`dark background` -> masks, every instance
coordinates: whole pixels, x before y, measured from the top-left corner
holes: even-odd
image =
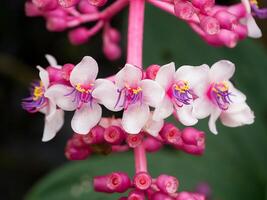
[[[42,114],[29,114],[23,110],[20,105],[21,99],[28,95],[28,87],[31,81],[38,76],[37,70],[34,68],[37,64],[45,67],[47,63],[43,55],[47,53],[54,55],[60,64],[69,63],[77,63],[85,55],[92,55],[99,63],[101,72],[100,77],[104,77],[116,72],[121,67],[125,61],[124,55],[119,61],[111,62],[105,59],[101,51],[101,36],[94,37],[89,43],[81,46],[71,46],[67,39],[66,33],[51,33],[46,31],[44,19],[38,18],[29,18],[24,16],[24,1],[18,0],[1,0],[0,13],[0,114],[1,127],[0,144],[0,185],[1,195],[0,199],[7,200],[16,200],[22,199],[36,181],[52,170],[62,165],[67,162],[64,156],[64,148],[66,140],[71,136],[70,121],[72,114],[67,114],[65,125],[56,138],[46,144],[41,142],[43,123],[43,118]],[[184,50],[179,56],[172,51],[172,47],[163,49],[159,59],[164,62],[175,61],[182,64],[203,64],[198,61],[207,59],[212,64],[208,54],[205,54],[200,47],[207,46],[194,33],[181,22],[177,22],[178,26],[163,26],[169,29],[158,30],[157,25],[160,21],[152,20],[152,24],[146,29],[145,44],[144,52],[154,51],[157,45],[153,46],[156,41],[150,41],[149,33],[159,35],[164,32],[168,32],[173,38],[179,37],[180,31],[185,40],[189,38],[188,45],[194,45],[194,41],[198,42],[195,48],[199,48],[199,56],[203,57],[194,59],[195,54],[185,58],[191,52]],[[121,30],[125,36],[126,30],[127,13],[125,11],[114,19],[113,25]],[[264,37],[254,42],[261,46],[262,50],[267,47],[267,25],[266,21],[262,21],[258,24],[262,27]],[[265,178],[259,190],[261,193],[254,199],[259,199],[264,198],[266,190]],[[145,64],[153,63],[158,61],[156,57],[150,56],[153,53],[148,53],[145,57]],[[262,108],[264,108],[260,117],[264,124],[266,123],[267,113],[266,101]],[[156,18],[160,13],[153,8],[149,7],[150,20]],[[162,13],[167,25],[170,19],[173,25],[175,19]],[[239,55],[232,51],[231,54],[237,62],[243,58]],[[262,148],[260,157],[263,156],[266,162],[266,148]],[[253,106],[257,104],[256,98],[251,100]],[[123,38],[122,47],[125,51],[125,38]],[[219,50],[218,55],[222,55],[224,51],[230,50]],[[175,47],[181,50],[186,44]],[[261,142],[267,146],[266,139]],[[245,129],[250,133],[254,129]],[[261,129],[266,136],[265,129]],[[207,142],[212,143],[214,138]],[[239,48],[244,49],[245,45]],[[150,22],[146,20],[146,25]],[[247,173],[252,173],[249,169]],[[259,60],[257,67],[261,62]],[[265,84],[263,81],[259,84]],[[207,50],[211,51],[212,47]],[[237,137],[236,142],[239,144]],[[182,28],[178,28],[180,24]],[[267,66],[259,66],[263,68]],[[253,86],[249,89],[253,90]],[[266,91],[266,84],[264,88]]]

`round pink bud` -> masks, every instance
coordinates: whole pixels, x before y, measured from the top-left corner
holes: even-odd
[[[238,20],[236,16],[232,14],[231,13],[224,10],[220,10],[222,11],[218,11],[214,16],[219,22],[221,27],[226,29],[230,29],[231,30],[234,25],[235,27],[238,23]]]
[[[134,148],[135,148],[141,144],[143,140],[143,134],[141,133],[137,134],[127,134],[126,139],[126,141],[129,146],[129,147]]]
[[[90,37],[88,29],[84,27],[79,27],[69,32],[68,37],[71,43],[71,44],[76,45],[80,45],[86,43],[89,39],[89,35]]]
[[[248,33],[248,31],[247,26],[241,24],[237,24],[233,26],[232,27],[232,31],[236,33],[238,36],[239,40],[245,39],[247,37]]]
[[[62,76],[64,80],[69,81],[70,79],[70,75],[74,67],[74,65],[72,64],[65,64],[64,66],[63,64],[62,71]]]
[[[32,2],[28,2],[28,0],[25,4],[25,10],[26,16],[31,17],[41,16],[42,14],[42,13]]]
[[[88,134],[84,135],[83,136],[83,142],[86,144],[99,144],[104,142],[104,134],[105,130],[102,126],[98,126],[98,125],[94,127],[93,127]]]
[[[125,138],[125,133],[120,127],[116,126],[111,126],[107,128],[106,128],[104,132],[104,139],[109,143],[113,145],[117,145],[122,143]]]
[[[183,146],[183,150],[188,153],[196,155],[202,155],[205,149],[205,133],[196,129],[191,127],[188,127],[184,129],[182,133],[182,137],[184,145]]]
[[[51,67],[47,67],[46,69],[49,75],[49,79],[51,83],[54,83],[61,82],[63,78],[62,79],[62,74],[61,69],[60,69],[50,66]]]
[[[58,0],[59,5],[60,5],[65,8],[72,7],[79,3],[80,0]]]
[[[181,131],[176,127],[173,124],[169,123],[165,123],[161,131],[160,130],[160,134],[165,141],[169,144],[171,144],[178,148],[183,146],[183,142],[181,138]]]
[[[152,183],[152,179],[150,175],[146,172],[140,172],[134,176],[134,184],[137,189],[142,190],[146,190],[150,187]]]
[[[195,12],[194,9],[193,5],[188,1],[178,0],[176,0],[174,6],[175,15],[180,18],[184,20],[188,20],[191,19]]]
[[[65,30],[67,26],[67,24],[64,18],[58,17],[49,17],[47,20],[46,26],[49,31],[54,32],[60,32]]]
[[[215,1],[213,0],[193,0],[191,1],[194,6],[199,9],[203,12],[206,13],[210,11],[213,7],[215,5]]]
[[[32,0],[32,2],[35,6],[44,11],[50,11],[56,9],[58,5],[57,0]]]
[[[146,78],[148,79],[155,80],[157,74],[160,68],[160,66],[155,64],[151,65],[146,69]]]
[[[157,192],[153,194],[151,200],[173,200],[175,199],[171,197],[166,194],[165,194],[161,192]]]
[[[178,189],[179,185],[179,181],[175,177],[167,175],[161,175],[157,178],[156,183],[159,189],[163,192],[167,194],[171,194],[175,193]]]
[[[87,0],[81,0],[78,5],[78,8],[80,12],[84,14],[88,14],[97,13],[98,11],[98,9],[94,6],[90,4],[89,4]]]
[[[108,59],[112,61],[115,60],[119,59],[121,56],[121,49],[116,43],[112,43],[110,41],[108,44],[104,44],[103,48],[103,52]]]
[[[162,142],[159,141],[153,137],[149,136],[144,140],[144,142],[143,143],[147,152],[155,152],[159,150],[163,146]]]
[[[234,15],[238,18],[242,18],[246,16],[247,14],[246,8],[245,7],[243,3],[239,3],[228,7],[227,11]]]
[[[218,37],[221,42],[226,46],[230,48],[231,48],[235,47],[238,41],[238,35],[232,31],[231,31],[224,29],[220,29],[222,30],[218,33]]]
[[[180,192],[176,198],[176,200],[196,200],[192,194],[188,192],[181,192],[181,194]]]
[[[110,42],[113,43],[118,43],[121,39],[121,35],[119,31],[117,29],[110,27],[107,31],[108,37]]]
[[[94,6],[100,7],[105,5],[107,1],[108,0],[88,0],[89,3]]]
[[[213,17],[208,17],[210,16],[206,17],[207,16],[203,17],[202,17],[200,21],[200,25],[203,30],[208,34],[211,35],[217,34],[218,33],[220,29],[220,25],[218,20],[217,19]]]
[[[61,9],[55,9],[57,10],[50,11],[45,13],[45,17],[50,18],[66,18],[67,16],[67,12],[65,10]]]
[[[145,200],[146,199],[145,196],[144,192],[136,190],[135,190],[131,192],[130,192],[128,196],[128,199],[126,200]]]
[[[87,158],[91,153],[91,152],[90,148],[78,148],[70,147],[65,149],[65,155],[68,160],[83,160]]]

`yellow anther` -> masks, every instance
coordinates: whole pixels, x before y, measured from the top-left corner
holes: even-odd
[[[34,88],[33,95],[33,100],[35,101],[41,98],[42,96],[43,98],[44,93],[43,84],[40,80],[40,82],[39,86],[35,86]]]
[[[132,92],[135,94],[137,94],[142,91],[141,87],[139,87],[135,89],[134,87],[132,90]]]
[[[188,82],[189,81],[180,81],[176,84],[175,85],[175,90],[179,91],[180,93],[184,93],[190,89]]]
[[[88,88],[84,88],[81,84],[77,84],[75,88],[76,90],[82,93],[86,93],[87,94],[92,92],[92,89],[90,88],[95,84],[90,84],[91,87]]]

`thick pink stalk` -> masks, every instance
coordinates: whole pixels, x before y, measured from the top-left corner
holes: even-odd
[[[144,19],[145,4],[145,0],[131,0],[130,2],[129,15],[128,36],[128,47],[127,62],[136,66],[142,68],[142,55],[143,41]],[[147,170],[147,164],[144,145],[142,144],[140,145],[134,149],[135,160],[135,164],[136,172],[146,172]]]

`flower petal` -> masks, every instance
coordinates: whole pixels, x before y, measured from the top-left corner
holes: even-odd
[[[74,88],[64,85],[59,84],[55,84],[48,88],[49,89],[45,92],[45,96],[51,100],[52,101],[56,103],[56,105],[66,111],[72,111],[76,109],[77,105],[77,103],[73,100],[75,99],[75,95],[73,91],[74,89]]]
[[[230,79],[233,75],[235,71],[235,66],[232,62],[225,60],[221,60],[212,65],[209,75],[211,82],[217,82],[226,81]]]
[[[64,114],[63,110],[59,109],[57,109],[54,113],[54,114],[47,116],[45,120],[45,124],[43,136],[42,141],[45,142],[46,142],[54,138],[57,132],[60,130],[64,123]]]
[[[218,119],[222,112],[220,109],[217,109],[213,110],[213,111],[210,116],[208,124],[210,131],[216,135],[218,134],[218,132],[216,126],[216,120]]]
[[[186,126],[190,126],[194,125],[198,122],[197,118],[193,116],[192,111],[192,105],[184,105],[178,109],[177,110],[177,116],[180,122]]]
[[[135,66],[130,64],[127,64],[116,74],[115,79],[116,86],[120,89],[125,87],[126,84],[130,86],[135,86],[141,81],[142,77],[142,69],[139,68]]]
[[[251,13],[251,7],[249,1],[250,0],[241,0],[244,5],[246,9],[247,13]]]
[[[248,36],[252,38],[258,38],[262,37],[262,33],[255,20],[251,14],[249,14],[246,19],[246,23],[248,30]]]
[[[174,78],[175,70],[175,66],[174,62],[171,62],[171,63],[161,66],[156,76],[155,81],[165,89],[168,89],[172,83]]]
[[[172,114],[173,110],[173,105],[170,99],[165,95],[165,96],[159,105],[159,106],[156,107],[153,114],[153,119],[157,121],[162,120],[160,119],[164,119],[168,117]]]
[[[125,131],[131,134],[138,134],[145,125],[149,117],[150,112],[149,111],[149,106],[145,104],[140,105],[138,104],[132,104],[125,110],[124,111],[122,119],[122,126]]]
[[[212,111],[214,108],[214,106],[207,98],[203,97],[201,98],[197,98],[199,99],[194,100],[193,105],[193,110],[192,112],[194,116],[198,119],[202,119],[205,118],[210,115]]]
[[[40,80],[41,80],[43,84],[45,89],[46,89],[48,88],[50,83],[49,79],[49,75],[47,71],[43,68],[41,66],[37,66],[38,71],[39,69],[39,74]]]
[[[100,120],[101,119],[102,111],[101,107],[96,103],[94,103],[93,102],[92,107],[88,104],[83,104],[83,106],[79,109],[76,110],[73,117],[71,122],[71,126],[74,131],[79,134],[87,134],[93,127],[97,125],[97,124]]]
[[[75,66],[72,71],[70,75],[70,81],[73,87],[74,85],[74,87],[78,84],[82,84],[86,85],[91,83],[94,82],[97,76],[98,72],[98,65],[96,61],[91,57],[87,56],[85,56],[80,63]]]
[[[164,120],[163,119],[158,121],[153,120],[152,116],[154,115],[151,112],[149,119],[148,119],[144,128],[144,132],[145,131],[151,135],[155,137],[157,137],[164,124]]]
[[[163,88],[156,82],[148,79],[147,79],[140,81],[140,86],[142,89],[143,101],[147,104],[153,107],[155,107],[160,103],[163,98],[165,94],[165,92]]]
[[[230,100],[231,98],[231,103],[242,103],[246,101],[246,97],[242,92],[235,88],[231,82],[229,80],[227,83],[229,87],[229,92],[231,93]]]
[[[117,106],[116,105],[117,101],[119,97],[119,92],[118,94],[117,89],[113,82],[103,79],[97,79],[95,83],[96,86],[92,93],[92,95],[98,102],[102,104],[108,109],[112,111],[119,111],[123,109],[123,107]],[[120,102],[117,104],[121,106]],[[121,99],[123,99],[122,97]]]
[[[56,61],[55,57],[51,56],[53,55],[47,54],[45,56],[50,66],[55,68],[60,69],[63,67],[57,64],[57,59]]]

